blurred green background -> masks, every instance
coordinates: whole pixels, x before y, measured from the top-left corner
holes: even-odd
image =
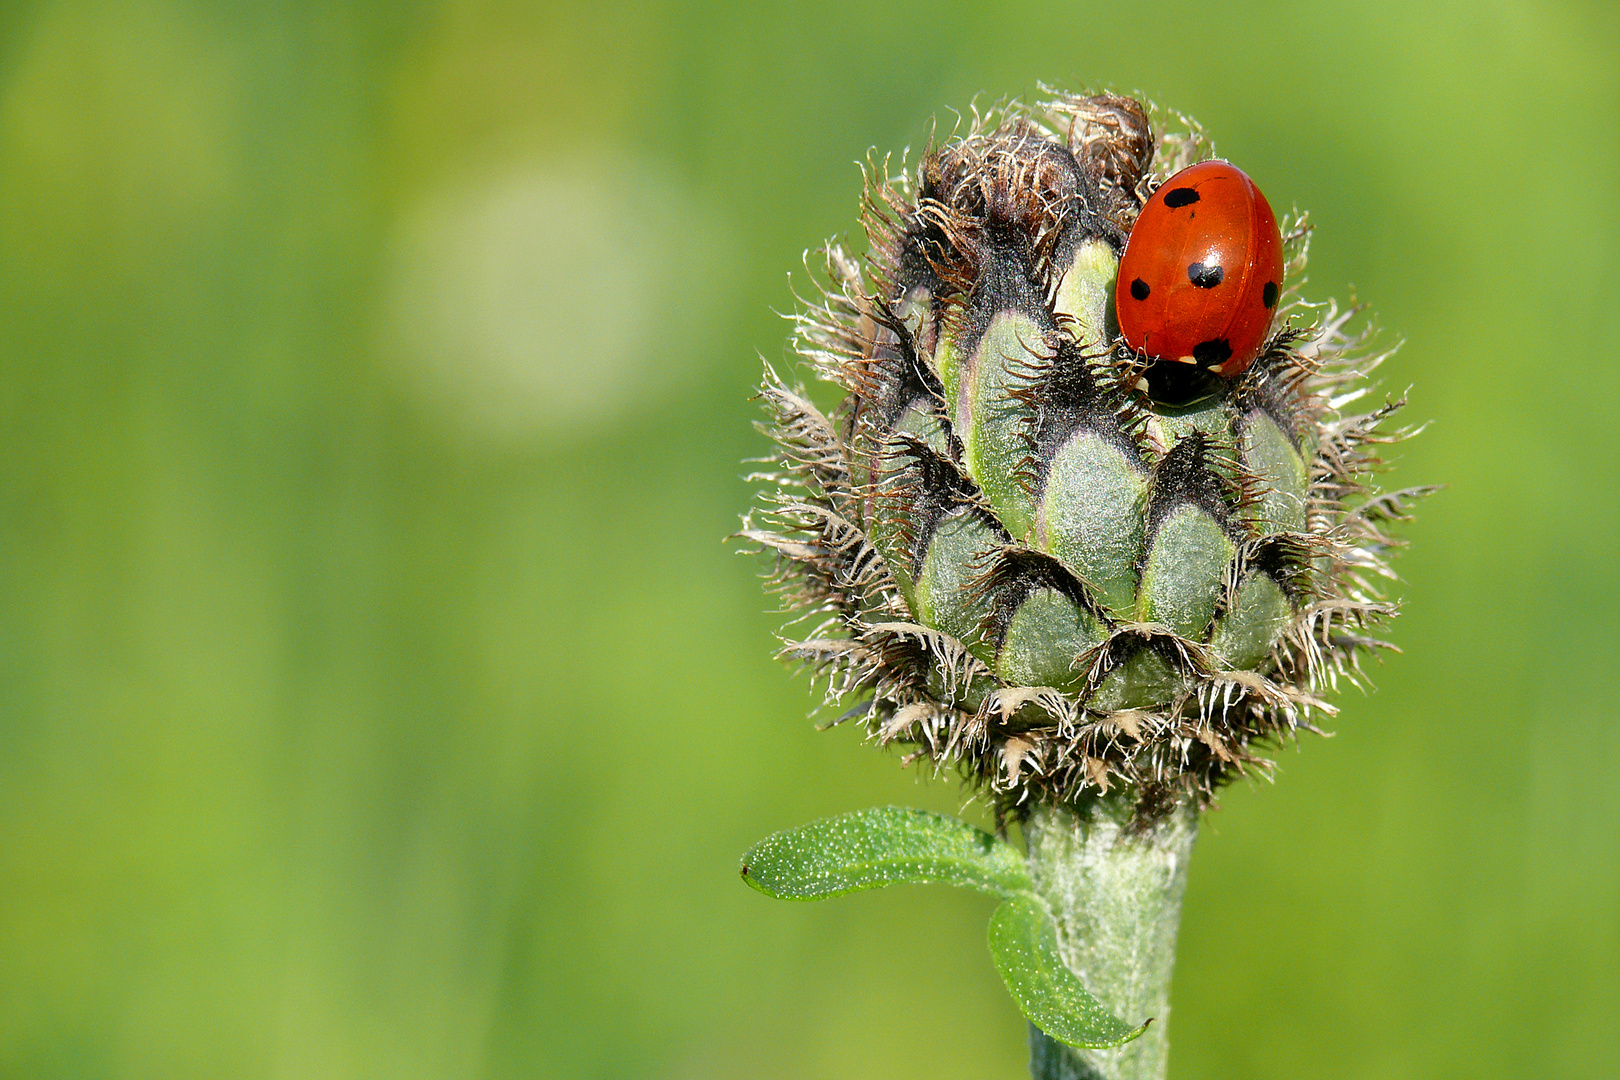
[[[775,4],[8,0],[0,17],[0,590],[0,1075],[22,1078],[1019,1077],[1025,1031],[982,946],[990,900],[940,889],[893,890],[814,906],[772,903],[737,882],[735,857],[765,832],[867,804],[963,808],[955,781],[918,778],[846,731],[814,733],[807,686],[778,665],[754,564],[723,544],[751,493],[738,460],[763,451],[748,398],[760,358],[784,359],[790,270],[821,237],[852,229],[865,150],[921,145],[930,115],[1051,84],[1138,91],[1198,118],[1280,207],[1308,207],[1317,224],[1308,294],[1367,300],[1400,350],[1383,379],[1432,429],[1397,452],[1399,483],[1450,482],[1409,529],[1404,611],[1374,695],[1344,694],[1334,737],[1281,751],[1278,783],[1234,786],[1198,841],[1171,1028],[1175,1078],[1620,1076],[1620,708],[1615,703],[1620,465],[1620,11],[1610,1],[1501,3]]]

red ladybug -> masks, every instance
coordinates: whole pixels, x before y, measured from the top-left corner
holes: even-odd
[[[1283,269],[1280,230],[1267,200],[1247,175],[1226,161],[1210,160],[1191,166],[1168,179],[1150,198],[1136,220],[1120,264],[1116,286],[1116,309],[1119,328],[1128,346],[1147,356],[1195,364],[1224,377],[1238,377],[1252,364],[1266,338],[1278,301]]]

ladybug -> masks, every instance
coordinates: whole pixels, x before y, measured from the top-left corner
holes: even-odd
[[[1176,173],[1152,194],[1136,220],[1119,265],[1115,294],[1117,321],[1124,340],[1134,350],[1149,357],[1191,364],[1226,378],[1239,376],[1252,364],[1266,338],[1278,301],[1283,268],[1281,236],[1273,210],[1248,175],[1225,161],[1209,159]]]

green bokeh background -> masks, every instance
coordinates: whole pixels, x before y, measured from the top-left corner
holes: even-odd
[[[1375,694],[1346,693],[1334,737],[1283,750],[1276,784],[1236,785],[1198,840],[1174,995],[1174,1078],[1620,1076],[1620,709],[1615,704],[1620,466],[1620,10],[1607,1],[1506,3],[762,4],[10,0],[0,18],[0,1075],[19,1078],[1008,1077],[1022,1074],[1024,1029],[982,946],[990,900],[942,889],[901,889],[810,906],[773,903],[737,882],[735,856],[769,830],[880,802],[961,810],[965,793],[805,720],[812,694],[778,665],[754,566],[722,543],[750,496],[738,460],[763,451],[748,399],[760,358],[784,359],[790,269],[821,237],[851,229],[866,149],[921,145],[930,115],[1050,84],[1139,91],[1198,118],[1280,207],[1309,207],[1316,224],[1309,293],[1370,301],[1398,352],[1383,380],[1431,430],[1397,451],[1400,482],[1450,482],[1408,530],[1404,612]]]

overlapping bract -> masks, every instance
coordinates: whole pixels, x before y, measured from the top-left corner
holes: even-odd
[[[1064,800],[1122,782],[1137,789],[1144,811],[1190,796],[1206,797],[1223,778],[1257,763],[1255,743],[1290,732],[1332,708],[1318,696],[1380,644],[1369,631],[1393,609],[1378,590],[1392,542],[1383,530],[1419,491],[1378,494],[1369,485],[1377,445],[1403,436],[1379,429],[1398,401],[1361,416],[1347,411],[1380,356],[1363,350],[1365,333],[1346,329],[1356,312],[1304,304],[1296,294],[1308,233],[1302,221],[1284,222],[1290,265],[1279,321],[1260,359],[1235,382],[1132,354],[1119,339],[1110,304],[1117,261],[1137,211],[1158,181],[1210,151],[1196,131],[1153,138],[1144,109],[1130,98],[1065,97],[1033,109],[1013,105],[974,119],[966,134],[924,154],[915,178],[870,168],[864,222],[871,248],[864,267],[836,244],[825,249],[825,292],[797,315],[799,354],[846,395],[831,417],[770,370],[762,392],[777,448],[766,495],[741,534],[777,555],[772,580],[802,621],[783,651],[826,679],[830,706],[862,721],[879,741],[915,744],[915,755],[961,766],[1010,807],[1034,798]]]

